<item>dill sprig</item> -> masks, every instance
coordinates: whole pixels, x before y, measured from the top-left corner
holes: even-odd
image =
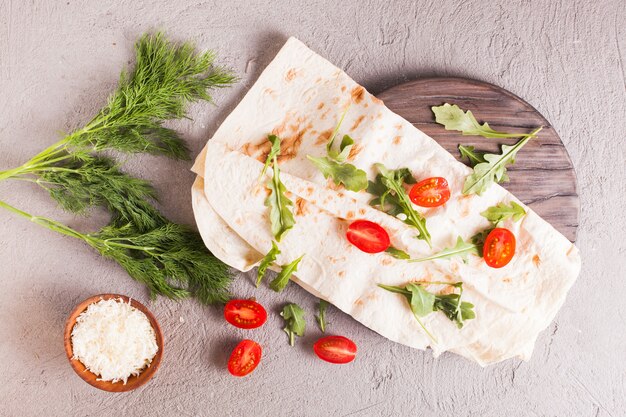
[[[95,175],[90,169],[90,154],[105,150],[113,150],[128,153],[145,153],[160,154],[177,159],[189,159],[188,149],[176,131],[162,126],[163,121],[187,117],[186,108],[189,103],[201,100],[212,102],[209,89],[228,86],[236,80],[228,70],[214,65],[215,56],[213,52],[196,53],[193,45],[189,43],[176,44],[168,41],[162,33],[142,36],[136,44],[136,65],[130,73],[122,71],[118,88],[110,97],[107,104],[86,126],[73,132],[35,156],[21,166],[7,171],[0,171],[0,180],[34,175],[41,177],[45,176],[39,184],[45,186],[45,181],[55,183],[57,189],[66,182],[66,178],[59,178],[66,169],[77,170],[79,161],[83,163],[81,169],[83,177]],[[74,212],[84,212],[85,206],[63,201],[63,197],[73,194],[69,192],[52,195],[62,207]],[[103,201],[107,199],[103,196],[90,201]]]
[[[106,257],[115,260],[135,279],[145,284],[153,295],[159,294],[172,298],[181,298],[191,295],[206,303],[225,302],[228,298],[228,288],[231,278],[227,266],[208,252],[197,232],[169,221],[153,206],[157,194],[150,183],[122,172],[114,157],[102,155],[102,151],[161,154],[176,159],[189,159],[189,150],[176,131],[163,126],[164,121],[187,117],[187,104],[202,100],[212,102],[209,90],[230,85],[236,79],[228,70],[214,65],[215,56],[212,52],[196,53],[193,44],[169,42],[162,33],[142,36],[135,45],[136,63],[132,70],[122,72],[118,87],[106,104],[86,126],[67,135],[20,166],[0,172],[0,180],[13,179],[31,181],[44,188],[64,210],[84,215],[90,207],[104,206],[112,215],[109,225],[94,233],[82,234],[54,220],[31,215],[0,201],[0,206],[52,230],[84,241]]]
[[[103,256],[117,262],[127,271],[129,275],[146,286],[154,298],[157,294],[177,299],[193,296],[205,303],[223,303],[229,299],[228,289],[231,279],[227,266],[214,258],[207,250],[198,234],[187,227],[169,222],[147,232],[140,231],[131,222],[124,225],[111,224],[94,233],[83,234],[61,223],[48,218],[35,216],[14,207],[0,200],[0,206],[37,224],[59,233],[82,240],[95,249]]]

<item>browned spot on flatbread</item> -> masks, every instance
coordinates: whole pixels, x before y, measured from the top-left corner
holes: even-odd
[[[325,103],[324,102],[320,102],[317,107],[318,110],[321,110],[325,105]]]
[[[297,74],[298,76],[297,72],[294,68],[290,68],[285,75],[285,80],[288,82],[294,81],[292,80],[296,78]]]
[[[269,88],[266,88],[264,91],[264,93],[269,95],[273,97],[275,97],[275,93],[273,89]]]
[[[342,278],[345,276],[346,272],[347,271],[342,271],[344,270],[340,271],[339,270],[338,275],[341,279]]]
[[[299,197],[297,197],[295,203],[296,215],[301,216],[307,213],[307,201]]]
[[[322,78],[320,77],[318,77],[315,82],[317,84],[321,82]]]
[[[362,149],[360,145],[356,144],[354,144],[350,150],[349,154],[347,159],[353,159]]]
[[[568,258],[574,249],[575,247],[576,246],[572,245],[571,246],[567,252],[566,251],[566,256],[568,256]]]
[[[256,144],[248,143],[244,144],[241,149],[241,152],[251,157],[255,158],[261,162],[265,162],[271,148],[271,144],[266,138],[260,143]]]
[[[395,127],[394,128],[397,130],[402,130],[403,126],[402,124],[397,124],[393,126]]]
[[[346,219],[350,220],[351,219],[355,217],[355,215],[354,211],[348,211],[346,214]]]
[[[342,92],[345,92],[347,88],[345,87],[347,86],[342,86],[341,89]]]
[[[372,95],[370,96],[373,103],[378,104],[383,104],[383,101]]]
[[[392,262],[392,260],[386,257],[381,259],[380,263],[385,266],[391,264]]]
[[[320,116],[321,121],[322,120],[325,120],[330,112],[332,110],[329,108],[323,112]]]
[[[361,208],[362,209],[358,209],[360,210],[358,211],[360,215],[365,215],[366,211],[365,209]]]
[[[357,299],[354,303],[354,305],[361,306],[365,303],[360,299]]]
[[[355,121],[350,130],[351,131],[352,131],[356,130],[365,118],[365,115],[360,115]]]
[[[507,283],[508,283],[512,282],[512,279],[510,277],[506,277],[502,279],[502,282]]]
[[[312,195],[312,194],[314,191],[313,187],[309,187],[311,186],[307,187],[306,191],[308,196]]]
[[[535,254],[532,259],[533,263],[536,266],[534,267],[539,267],[541,263],[541,260],[538,254]]]
[[[334,104],[338,104],[340,100],[340,98],[339,97],[335,97],[332,99],[332,103]]]
[[[320,133],[318,137],[315,142],[316,145],[321,145],[327,143],[330,138],[332,134],[333,130],[329,129]]]
[[[400,136],[395,136],[392,141],[393,143],[393,144],[397,145],[401,143],[402,137]]]
[[[360,86],[355,86],[351,91],[351,99],[355,104],[359,104],[364,98],[365,93],[365,89],[364,88]]]
[[[340,192],[336,195],[340,198],[343,198],[344,197],[344,193]]]
[[[345,187],[341,184],[335,184],[330,177],[327,182],[327,187],[335,191],[343,190],[344,188]],[[326,199],[324,202],[327,203]]]

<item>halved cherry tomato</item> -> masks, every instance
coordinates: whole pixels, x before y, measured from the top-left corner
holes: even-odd
[[[487,264],[491,267],[496,268],[500,268],[508,264],[514,255],[516,246],[516,239],[512,232],[507,229],[501,228],[495,228],[490,232],[485,240],[483,248],[483,256]]]
[[[442,177],[431,177],[419,182],[412,187],[409,194],[410,200],[415,204],[422,207],[437,207],[446,203],[450,197],[450,190],[446,179]]]
[[[342,336],[327,336],[319,339],[314,345],[314,351],[319,358],[325,361],[336,364],[343,364],[348,363],[354,360],[357,352],[357,347],[354,342],[347,338]]]
[[[246,329],[251,329],[260,327],[267,321],[267,313],[263,306],[252,300],[231,300],[225,305],[224,314],[225,319],[231,324],[239,328]]]
[[[238,377],[244,376],[252,372],[258,365],[260,363],[262,352],[261,346],[257,343],[251,340],[245,340],[241,341],[232,352],[228,364],[228,369],[231,374]]]
[[[379,225],[373,222],[366,220],[357,220],[349,225],[347,232],[347,239],[354,245],[361,250],[368,253],[377,253],[385,251],[390,245],[390,241],[388,233]]]

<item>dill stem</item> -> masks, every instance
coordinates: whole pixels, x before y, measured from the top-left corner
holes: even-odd
[[[34,216],[11,205],[1,200],[0,201],[0,207],[4,208],[9,211],[13,213],[28,219],[33,222],[44,227],[62,234],[83,240],[85,240],[85,235],[82,234],[59,222],[43,217],[38,216]]]
[[[1,207],[15,214],[25,218],[39,225],[59,233],[82,240],[97,249],[103,245],[108,246],[114,246],[127,249],[142,251],[154,257],[158,257],[158,254],[152,253],[158,248],[140,246],[116,242],[116,240],[129,240],[125,238],[112,238],[104,240],[90,234],[83,234],[61,223],[48,218],[32,215],[5,202],[0,199],[0,207]]]

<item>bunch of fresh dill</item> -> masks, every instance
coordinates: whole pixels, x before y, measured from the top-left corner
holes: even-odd
[[[214,56],[211,52],[197,53],[190,43],[177,44],[169,41],[160,33],[142,36],[136,44],[136,65],[130,73],[122,72],[118,88],[103,109],[84,127],[73,132],[16,168],[0,172],[0,180],[16,179],[34,182],[48,191],[51,197],[65,210],[80,214],[95,206],[105,207],[111,214],[111,223],[95,233],[83,234],[53,220],[29,214],[2,201],[0,206],[54,231],[83,240],[104,256],[116,261],[135,279],[145,284],[152,294],[176,298],[195,296],[204,303],[225,302],[229,296],[228,288],[231,278],[228,267],[208,252],[199,235],[187,227],[170,222],[154,207],[155,191],[148,182],[131,176],[120,170],[120,163],[110,156],[110,151],[159,154],[178,159],[189,159],[188,149],[176,131],[162,126],[165,120],[185,118],[187,105],[198,100],[212,101],[208,90],[232,84],[236,79],[229,71],[214,65]]]

